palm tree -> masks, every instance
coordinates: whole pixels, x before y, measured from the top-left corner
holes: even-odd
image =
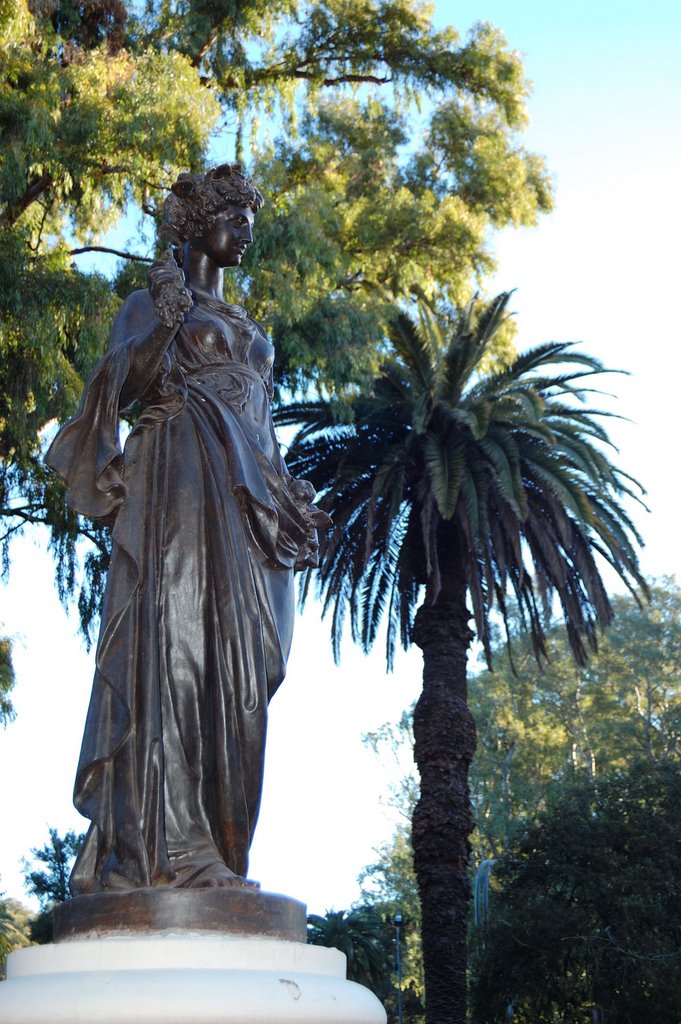
[[[613,466],[603,450],[610,443],[601,422],[606,413],[588,407],[589,378],[606,371],[598,361],[565,343],[547,343],[517,357],[507,368],[485,373],[484,364],[505,315],[509,294],[502,294],[487,305],[472,302],[454,324],[449,339],[434,314],[422,308],[418,322],[399,314],[389,335],[393,350],[369,394],[355,399],[352,423],[338,423],[329,402],[300,403],[283,409],[278,420],[300,426],[287,460],[293,474],[310,479],[322,496],[319,504],[334,518],[335,528],[326,541],[317,580],[325,612],[331,610],[333,647],[338,655],[345,614],[348,610],[353,639],[367,649],[373,645],[382,616],[387,613],[387,660],[391,665],[398,636],[405,647],[414,641],[423,651],[423,688],[414,713],[415,756],[422,784],[412,823],[414,862],[422,906],[422,935],[428,1024],[460,1024],[466,1019],[466,931],[469,894],[469,836],[473,828],[467,775],[475,747],[475,725],[467,706],[466,663],[472,638],[470,603],[477,637],[490,659],[490,617],[494,607],[505,622],[509,591],[514,597],[540,660],[545,654],[545,626],[557,598],[573,654],[581,665],[596,647],[598,629],[608,625],[613,614],[595,556],[608,563],[632,591],[645,588],[634,547],[641,541],[621,502],[623,497],[636,497],[636,482]]]
[[[384,998],[391,988],[392,950],[391,946],[392,930],[371,907],[352,909],[348,911],[327,911],[325,915],[308,915],[308,943],[338,949],[346,955],[348,979],[368,987],[380,998]]]

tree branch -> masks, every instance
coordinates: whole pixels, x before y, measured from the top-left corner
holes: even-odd
[[[0,213],[0,225],[5,224],[12,225],[27,208],[42,194],[50,188],[53,182],[53,177],[49,174],[45,173],[28,187],[23,196],[14,204],[8,204],[5,210]]]
[[[69,255],[77,255],[89,252],[100,252],[109,254],[133,261],[152,264],[154,262],[153,258],[144,257],[131,253],[121,251],[102,246],[91,245],[93,246],[86,246],[69,250]]]
[[[322,86],[333,86],[352,82],[359,83],[368,83],[380,85],[390,84],[394,79],[388,76],[384,77],[379,77],[374,75],[362,74],[347,74],[333,78],[327,78],[322,81]]]
[[[350,83],[385,85],[394,81],[394,77],[389,75],[381,76],[369,73],[354,73],[350,72],[333,77],[329,76],[321,79],[318,72],[305,70],[309,66],[316,66],[316,62],[309,60],[303,60],[291,65],[282,61],[276,68],[264,67],[247,69],[245,88],[257,87],[284,79],[288,77],[306,81],[318,81],[323,87],[330,87]],[[232,90],[243,88],[244,84],[228,75],[219,81],[223,90]]]
[[[0,536],[0,542],[4,542],[13,534],[20,530],[27,524],[42,525],[48,527],[53,525],[48,516],[44,506],[29,506],[11,507],[0,508],[0,518],[15,518],[21,520],[17,523],[7,527],[6,531]],[[80,521],[78,527],[78,535],[88,540],[103,553],[107,553],[107,547],[98,534]],[[43,515],[38,514],[37,509],[43,510]]]

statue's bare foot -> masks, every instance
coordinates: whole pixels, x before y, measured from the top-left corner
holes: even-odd
[[[191,880],[189,887],[207,887],[260,888],[259,883],[247,879],[234,873],[222,863],[215,863],[209,865]]]

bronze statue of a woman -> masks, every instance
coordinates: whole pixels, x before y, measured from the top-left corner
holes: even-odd
[[[155,886],[192,887],[243,885],[260,801],[268,702],[284,677],[294,615],[293,570],[316,561],[315,527],[327,518],[310,504],[314,490],[289,476],[275,439],[270,410],[273,349],[262,328],[240,307],[223,303],[223,269],[240,265],[263,197],[236,165],[225,164],[202,175],[181,174],[166,202],[164,233],[174,243],[165,260],[150,269],[148,290],[135,292],[125,301],[114,324],[109,349],[87,383],[79,411],[54,440],[46,460],[68,483],[68,503],[80,513],[113,522],[113,549],[103,606],[94,682],[75,787],[75,805],[92,823],[70,880],[74,895]],[[118,440],[119,412],[135,401],[143,407],[122,452]]]

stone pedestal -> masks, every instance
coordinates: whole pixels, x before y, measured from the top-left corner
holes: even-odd
[[[7,980],[0,984],[0,1020],[5,1024],[385,1024],[385,1013],[371,991],[345,979],[345,957],[341,952],[274,935],[228,934],[215,929],[215,908],[207,928],[172,930],[171,926],[136,935],[132,927],[119,927],[107,934],[104,925],[89,927],[86,938],[73,933],[73,912],[80,908],[69,907],[60,926],[77,937],[63,938],[54,944],[17,950],[8,957]],[[211,903],[211,895],[225,906],[224,891],[203,891],[195,902],[190,892],[178,894],[186,912]],[[276,901],[286,899],[253,892],[252,910],[276,907]],[[273,916],[281,925],[282,914],[275,912]],[[138,906],[146,898],[136,893]]]

